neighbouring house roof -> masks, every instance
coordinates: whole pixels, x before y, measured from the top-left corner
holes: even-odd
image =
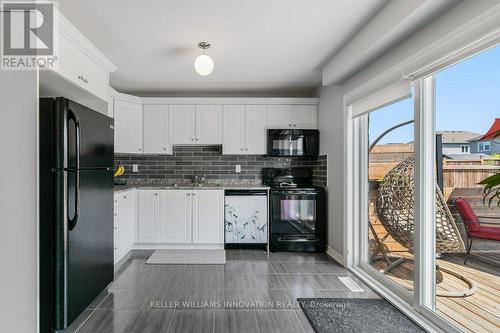
[[[491,140],[495,137],[496,133],[500,132],[500,118],[496,118],[494,122],[486,134],[470,140],[471,141],[484,141]]]
[[[489,155],[481,153],[476,153],[478,154],[444,154],[443,157],[448,159],[455,160],[478,160],[481,158],[486,158],[490,157]]]
[[[448,144],[467,143],[474,138],[481,136],[481,134],[465,131],[438,131],[435,133],[443,135],[442,136],[442,143],[444,144]]]

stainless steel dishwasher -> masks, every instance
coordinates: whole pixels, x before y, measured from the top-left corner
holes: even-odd
[[[256,189],[252,190],[225,190],[225,248],[266,248],[268,241],[268,205],[267,190]]]

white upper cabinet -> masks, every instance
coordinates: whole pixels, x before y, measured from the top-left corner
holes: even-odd
[[[317,129],[317,105],[309,105],[268,105],[268,128],[275,129],[295,128],[296,129]]]
[[[317,122],[317,105],[292,105],[291,120],[292,125],[294,128],[305,129],[316,129],[318,125]]]
[[[223,133],[224,131],[223,150],[223,154],[231,154],[262,155],[266,154],[267,118],[267,105],[225,105],[224,110]]]
[[[116,67],[84,36],[62,15],[55,9],[54,14],[58,19],[58,25],[55,25],[54,33],[57,34],[59,42],[59,53],[57,56],[57,65],[54,69],[47,67],[46,69],[55,73],[80,88],[87,93],[80,96],[70,96],[80,102],[79,97],[89,102],[95,100],[88,95],[89,93],[104,102],[108,102],[109,73],[115,71]],[[41,86],[46,85],[51,83],[45,82],[41,82]]]
[[[223,112],[223,154],[233,155],[238,154],[244,154],[245,144],[245,105],[224,105]]]
[[[116,99],[112,102],[114,103],[115,139],[115,153],[142,153],[142,108],[142,104],[126,101],[118,100]]]
[[[301,104],[279,104],[264,104],[259,100],[254,104],[183,104],[187,102],[180,98],[170,100],[166,98],[159,101],[152,99],[143,99],[114,92],[112,98],[113,107],[109,113],[115,116],[115,152],[123,153],[172,154],[172,145],[222,145],[222,153],[228,155],[265,155],[267,151],[267,129],[317,129],[317,108],[316,101],[301,100],[296,102]],[[234,102],[228,99],[228,103]]]
[[[291,121],[291,105],[268,105],[267,124],[268,128],[273,129],[279,129],[290,128],[292,124]]]
[[[263,155],[267,153],[267,105],[246,105],[245,124],[245,150],[246,154]]]
[[[179,243],[186,244],[191,243],[192,223],[191,224],[192,213],[191,191],[179,190],[169,190],[165,191],[161,191],[161,202],[162,216],[160,226],[161,224],[161,241],[164,243]]]
[[[195,142],[198,144],[222,144],[222,105],[196,105],[196,119]]]
[[[193,243],[198,244],[223,244],[224,242],[223,230],[224,220],[224,191],[220,190],[200,190],[192,192],[193,236]]]
[[[143,127],[144,153],[165,154],[172,154],[172,147],[169,143],[169,109],[168,105],[149,105],[147,104],[143,106],[143,116],[144,122]]]
[[[169,109],[170,135],[170,144],[174,145],[179,144],[222,144],[222,105],[170,105]]]
[[[169,138],[170,144],[195,144],[195,126],[196,110],[195,105],[185,105],[182,104],[178,105],[169,105]]]

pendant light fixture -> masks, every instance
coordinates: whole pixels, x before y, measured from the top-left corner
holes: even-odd
[[[210,44],[206,42],[200,42],[199,44],[198,42],[198,47],[203,50],[203,54],[198,56],[195,60],[194,65],[196,71],[199,75],[203,76],[207,76],[211,74],[214,68],[214,63],[211,57],[205,54],[205,52],[209,47],[210,49]]]

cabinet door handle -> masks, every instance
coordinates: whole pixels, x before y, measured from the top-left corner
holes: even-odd
[[[296,124],[294,124],[293,127],[296,127]]]
[[[198,137],[197,139],[196,137],[195,141],[199,141]]]
[[[123,199],[127,199],[127,198],[126,194],[124,197],[123,195]]]
[[[156,191],[155,196],[158,196],[158,192],[157,193]]]
[[[188,193],[185,195],[189,196],[192,194]]]
[[[195,193],[192,193],[193,196],[195,196]]]
[[[138,148],[138,151],[141,151],[142,149],[143,148]]]

